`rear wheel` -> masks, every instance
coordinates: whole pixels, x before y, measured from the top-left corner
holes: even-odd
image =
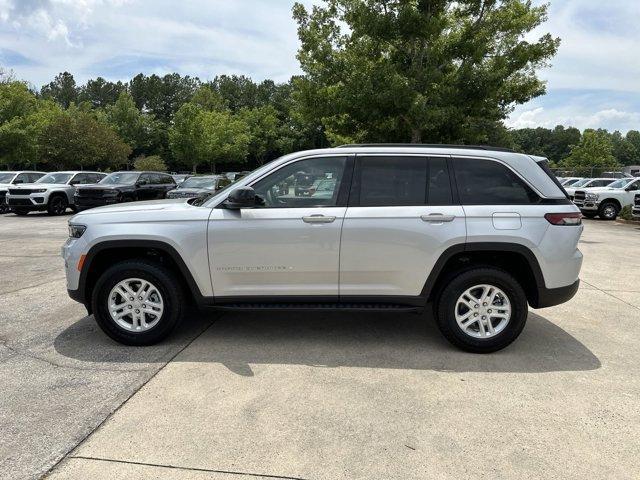
[[[183,291],[172,272],[161,265],[141,259],[118,263],[107,270],[99,278],[93,291],[92,304],[95,319],[102,330],[114,340],[127,345],[152,345],[166,338],[181,320],[184,301]]]
[[[525,325],[527,317],[527,301],[524,291],[517,281],[505,271],[488,267],[465,271],[456,276],[444,287],[435,304],[437,324],[443,335],[454,345],[464,350],[476,353],[490,353],[504,348],[510,344],[518,337]]]
[[[613,202],[609,201],[604,201],[606,202],[601,203],[598,210],[598,214],[601,219],[606,220],[615,220],[619,213],[619,208],[617,204]]]
[[[49,215],[62,215],[66,210],[68,206],[68,201],[66,197],[67,196],[59,195],[53,195],[49,200],[47,207],[47,211]]]

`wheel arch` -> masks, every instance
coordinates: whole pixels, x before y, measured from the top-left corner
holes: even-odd
[[[97,244],[91,247],[87,253],[80,274],[78,287],[79,293],[79,299],[91,313],[91,298],[95,284],[102,273],[117,260],[124,260],[136,258],[150,259],[167,267],[176,273],[178,279],[184,286],[187,294],[198,304],[204,304],[205,300],[191,272],[180,255],[172,245],[159,240],[109,240]]]
[[[455,245],[445,250],[436,262],[427,279],[422,291],[422,296],[429,301],[434,301],[451,278],[463,271],[480,265],[496,267],[506,271],[516,278],[524,290],[530,305],[535,308],[540,308],[544,302],[542,298],[546,289],[543,274],[535,254],[527,247],[521,244],[504,242],[473,242],[471,243]]]

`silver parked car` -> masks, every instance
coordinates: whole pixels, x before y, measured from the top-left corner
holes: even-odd
[[[226,309],[270,308],[383,310],[389,312],[433,310],[437,324],[446,338],[458,347],[475,352],[493,352],[515,341],[525,325],[528,305],[537,309],[565,302],[577,292],[582,256],[577,246],[583,228],[579,210],[569,200],[543,158],[482,147],[368,145],[299,152],[281,158],[262,167],[202,203],[168,200],[106,207],[77,214],[69,222],[70,236],[63,249],[69,295],[86,306],[104,332],[121,343],[146,346],[162,340],[178,325],[187,304]],[[316,189],[304,195],[295,195],[295,177],[301,171],[319,180]]]

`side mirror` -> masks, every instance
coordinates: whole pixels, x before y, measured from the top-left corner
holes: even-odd
[[[256,195],[254,189],[250,187],[241,187],[232,191],[229,195],[227,199],[224,203],[225,208],[232,209],[253,208],[256,204]]]
[[[13,184],[23,184],[24,182],[24,181],[20,179],[17,179],[13,181]]]

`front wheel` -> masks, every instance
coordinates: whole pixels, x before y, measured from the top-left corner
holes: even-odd
[[[182,289],[171,271],[159,264],[140,259],[121,262],[106,270],[99,278],[93,291],[92,304],[95,319],[102,330],[109,336],[120,343],[139,346],[155,344],[167,337],[181,320],[184,301]]]
[[[47,211],[49,215],[62,215],[66,210],[68,206],[68,202],[66,196],[60,195],[56,195],[51,197],[48,203],[47,207]]]
[[[613,202],[605,201],[600,206],[598,212],[599,217],[604,220],[615,220],[619,213],[619,209],[617,205]]]
[[[525,325],[528,313],[526,296],[520,284],[507,272],[495,268],[483,267],[464,272],[456,276],[444,287],[435,304],[437,324],[443,335],[454,345],[464,350],[476,353],[488,353],[500,350],[512,343],[520,334]]]

